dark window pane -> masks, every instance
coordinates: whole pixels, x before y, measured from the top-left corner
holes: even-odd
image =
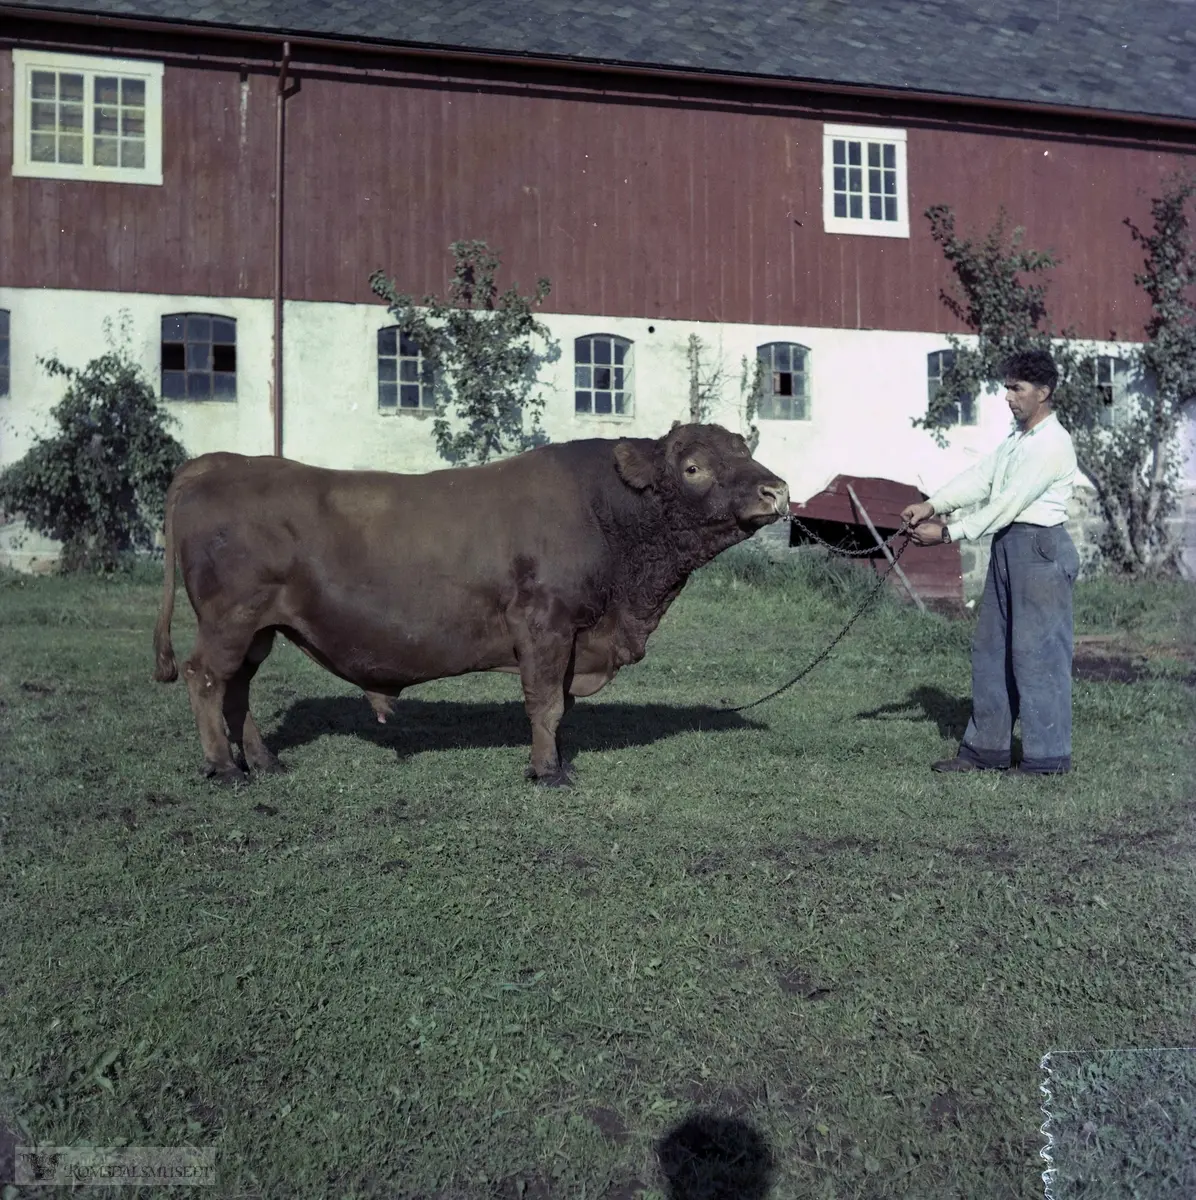
[[[59,140],[59,150],[58,161],[65,163],[78,164],[83,162],[82,137],[62,135]]]
[[[591,393],[587,391],[577,391],[575,394],[575,411],[587,413],[591,411]]]
[[[851,166],[859,166],[861,163],[861,143],[853,141],[848,143],[848,164]]]
[[[847,215],[847,200],[845,194],[836,194],[834,197],[834,216],[840,218],[845,218]]]
[[[0,367],[0,395],[8,395],[10,387],[9,367],[5,365]]]
[[[869,212],[871,220],[882,220],[882,198],[874,195],[870,197],[869,206]]]
[[[178,315],[162,317],[161,330],[163,342],[180,342],[184,341],[183,328],[183,317]]]
[[[781,396],[791,396],[793,393],[793,374],[787,371],[779,371],[774,374],[774,393]]]
[[[145,165],[145,152],[144,143],[140,141],[122,141],[120,155],[120,165],[124,168],[142,169]]]
[[[628,343],[621,341],[614,342],[614,363],[619,364],[624,363],[626,353],[629,347]]]
[[[188,341],[202,341],[211,342],[211,319],[205,316],[188,315],[186,319],[186,337]]]
[[[592,387],[592,366],[575,366],[575,388],[581,388],[588,389]]]
[[[626,411],[627,402],[629,398],[627,393],[623,392],[616,392],[614,395],[616,413],[623,415]]]
[[[846,145],[845,141],[837,139],[833,141],[833,163],[837,165],[845,165],[846,161]]]
[[[84,99],[84,77],[80,74],[61,73],[59,77],[59,99],[65,102],[82,103]]]
[[[212,347],[212,360],[213,370],[232,373],[236,371],[236,349],[234,345],[218,344]]]
[[[896,196],[896,176],[894,172],[884,172],[884,191],[887,196]]]
[[[400,353],[405,356],[416,357],[420,354],[420,348],[417,342],[406,333],[400,333],[399,343]]]
[[[115,108],[96,108],[94,116],[94,132],[98,135],[115,136],[119,135],[119,110]]]
[[[896,199],[891,197],[886,197],[884,201],[884,220],[896,222],[898,220],[897,205]]]
[[[418,408],[420,403],[419,392],[420,390],[418,384],[402,384],[400,387],[400,406],[404,408]]]
[[[379,406],[392,408],[397,406],[397,391],[395,383],[380,382],[379,387]]]
[[[10,314],[8,310],[4,310],[0,309],[0,337],[8,337],[9,331]]]
[[[0,366],[7,370],[10,364],[10,343],[6,337],[0,340]]]
[[[189,399],[206,399],[211,397],[211,375],[206,372],[187,372],[187,394]]]
[[[186,348],[186,367],[188,371],[211,371],[211,346],[207,343],[188,342]]]
[[[974,398],[970,397],[963,397],[960,405],[961,413],[961,422],[966,425],[972,425],[976,423],[975,406]]]
[[[236,393],[236,379],[235,374],[223,371],[216,371],[213,375],[213,395],[219,399],[235,399]]]
[[[862,209],[862,198],[858,195],[852,195],[850,198],[849,210],[851,219],[861,219],[863,214]]]
[[[114,105],[119,103],[119,80],[114,77],[97,77],[94,82],[94,100],[97,105]]]
[[[878,169],[868,171],[868,184],[869,192],[875,194],[880,194],[882,190],[882,172]]]
[[[895,169],[896,165],[896,146],[893,144],[885,144],[883,147],[883,167],[890,169]]]
[[[378,376],[380,381],[393,382],[397,379],[397,367],[396,360],[392,358],[380,358],[378,364]]]
[[[416,359],[412,358],[408,358],[400,360],[400,379],[404,382],[409,382],[413,383],[418,382],[419,374],[419,365]]]
[[[56,162],[56,142],[53,134],[41,134],[33,133],[31,137],[31,159],[35,162]]]
[[[611,345],[609,340],[605,338],[600,338],[593,341],[594,362],[598,363],[609,364],[611,361]]]
[[[225,318],[212,318],[212,343],[235,345],[236,337],[236,324],[234,320]]]
[[[849,191],[853,193],[858,193],[862,191],[862,172],[860,168],[849,168],[848,174],[849,176]]]
[[[161,347],[161,366],[164,371],[182,371],[185,367],[185,348],[182,342],[164,342]]]
[[[431,364],[425,360],[420,371],[420,380],[426,387],[431,387],[435,380],[435,371]]]
[[[576,363],[589,363],[592,361],[591,342],[590,338],[578,338],[575,342],[575,359]]]
[[[955,362],[955,351],[951,350],[939,351],[939,358],[941,370],[946,370],[954,366]]]
[[[610,389],[612,385],[611,380],[611,369],[608,367],[594,367],[594,387],[601,389]]]
[[[834,168],[834,175],[833,190],[836,192],[845,192],[847,188],[847,171],[846,167],[838,166]]]
[[[121,80],[121,98],[123,104],[131,106],[145,106],[145,84],[143,80],[125,78]]]
[[[55,100],[57,95],[57,78],[54,72],[34,71],[31,74],[31,99],[36,100]]]
[[[396,355],[396,331],[394,327],[379,329],[377,336],[377,344],[378,354],[392,356]]]
[[[594,394],[594,412],[599,413],[608,414],[612,412],[612,397],[610,391],[596,391]]]
[[[181,370],[164,370],[162,377],[162,394],[165,399],[184,399],[186,395],[186,376]]]
[[[95,137],[93,144],[93,161],[95,166],[115,167],[119,165],[119,143],[117,139],[113,138]]]
[[[624,378],[625,372],[623,367],[616,367],[613,371],[613,387],[621,390],[624,386]]]
[[[869,143],[867,149],[868,163],[869,167],[880,167],[881,147],[878,143]]]
[[[788,371],[790,368],[790,346],[783,344],[778,344],[773,347],[773,359],[775,371]]]

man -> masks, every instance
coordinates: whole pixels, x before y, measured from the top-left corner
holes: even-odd
[[[1044,350],[1016,353],[1003,364],[1006,399],[1017,426],[995,451],[923,502],[909,506],[901,513],[917,544],[972,540],[992,533],[991,555],[973,648],[972,671],[973,712],[956,757],[932,764],[933,771],[948,772],[996,769],[1019,775],[1059,774],[1071,769],[1072,588],[1078,571],[1078,555],[1065,527],[1067,503],[1072,494],[1077,468],[1072,440],[1051,408],[1059,372]],[[1020,714],[1023,749],[1022,765],[1010,770],[1012,727]],[[979,505],[968,517],[944,523],[930,518]]]

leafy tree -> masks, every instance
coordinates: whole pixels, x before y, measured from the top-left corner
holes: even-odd
[[[398,291],[393,281],[377,270],[370,278],[371,289],[385,301],[399,328],[418,343],[426,361],[439,380],[433,428],[438,453],[450,463],[482,463],[545,441],[540,425],[545,397],[532,391],[538,357],[530,340],[534,334],[547,339],[550,331],[531,314],[550,292],[549,280],[540,278],[531,297],[522,296],[514,286],[500,294],[495,279],[501,260],[482,240],[452,242],[455,267],[447,301],[429,295],[419,301]]]
[[[958,236],[951,208],[939,204],[926,211],[932,234],[954,271],[963,298],[943,294],[944,304],[976,335],[974,346],[948,334],[953,354],[926,412],[913,424],[930,430],[941,446],[960,397],[977,395],[990,381],[997,381],[1002,360],[1017,350],[1037,348],[1051,352],[1061,375],[1053,406],[1072,436],[1080,468],[1093,484],[1105,526],[1101,548],[1107,562],[1125,574],[1172,574],[1178,563],[1167,520],[1175,508],[1180,461],[1177,435],[1184,404],[1196,394],[1196,311],[1190,299],[1196,272],[1187,208],[1196,188],[1194,180],[1176,177],[1152,203],[1153,229],[1145,234],[1127,220],[1131,235],[1145,250],[1145,269],[1134,278],[1151,299],[1152,315],[1145,330],[1147,341],[1140,349],[1121,353],[1128,377],[1139,381],[1138,394],[1114,423],[1109,420],[1108,383],[1100,374],[1101,355],[1070,328],[1053,335],[1047,316],[1045,272],[1059,264],[1054,254],[1023,248],[1021,227],[1010,231],[1004,211],[981,243]]]
[[[104,322],[111,349],[79,369],[52,357],[38,360],[50,375],[68,380],[64,399],[50,411],[59,432],[49,437],[38,437],[24,457],[0,473],[0,511],[23,515],[28,527],[62,543],[60,571],[115,571],[135,550],[151,548],[163,520],[165,494],[175,471],[188,459],[183,446],[166,431],[175,419],[160,407],[154,389],[129,351],[126,320],[119,345],[112,338],[110,322]]]

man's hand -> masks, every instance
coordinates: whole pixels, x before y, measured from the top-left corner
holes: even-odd
[[[911,530],[912,539],[916,545],[925,546],[943,543],[943,531],[945,527],[942,522],[924,521]]]
[[[905,525],[912,528],[929,519],[934,513],[934,507],[928,502],[921,502],[906,507],[901,514],[902,520]]]

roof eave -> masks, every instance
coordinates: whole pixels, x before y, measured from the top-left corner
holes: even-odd
[[[127,17],[66,9],[0,4],[0,15],[68,24],[164,34],[201,36],[222,40],[262,43],[280,47],[288,41],[293,53],[296,48],[345,49],[363,53],[437,59],[450,62],[568,69],[589,73],[688,82],[702,81],[732,87],[763,87],[814,94],[932,104],[971,109],[984,109],[1196,132],[1196,118],[987,96],[759,74],[512,51],[498,51],[319,34],[156,18]]]

